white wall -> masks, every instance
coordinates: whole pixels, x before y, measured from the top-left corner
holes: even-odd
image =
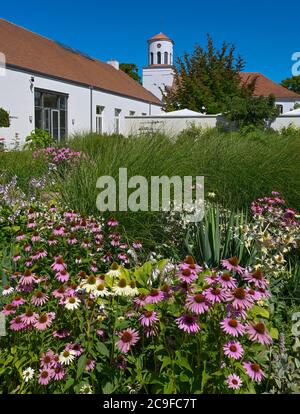
[[[276,98],[276,104],[278,105],[282,105],[283,107],[283,113],[290,111],[294,109],[294,105],[297,103],[299,103],[300,105],[300,100],[294,99],[295,100],[285,99]]]
[[[277,117],[275,121],[271,124],[271,127],[276,130],[279,130],[290,125],[292,125],[298,128],[300,128],[300,116],[288,116],[282,115],[278,117]]]
[[[143,68],[143,84],[144,88],[148,90],[153,94],[160,99],[162,99],[162,94],[160,88],[163,90],[165,89],[165,86],[173,86],[174,72],[172,67],[156,67],[154,66],[152,67]]]
[[[0,106],[9,112],[11,117],[11,126],[8,128],[0,128],[0,138],[5,138],[5,143],[6,147],[11,147],[17,135],[22,145],[25,139],[34,128],[35,124],[34,115],[34,88],[39,88],[61,93],[68,94],[68,135],[81,131],[90,131],[90,89],[87,87],[45,77],[28,72],[23,72],[7,68],[6,71],[6,76],[0,77]],[[129,111],[135,111],[136,115],[161,113],[161,109],[159,106],[129,98],[104,92],[97,90],[93,90],[93,117],[93,131],[96,131],[96,105],[106,106],[103,115],[104,132],[110,133],[113,132],[114,122],[114,112],[115,108],[121,109],[120,120],[120,132],[124,134],[125,128],[125,116],[129,116]],[[31,87],[31,77],[34,76],[34,87]]]

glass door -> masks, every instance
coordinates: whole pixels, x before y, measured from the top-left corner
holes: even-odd
[[[51,112],[51,132],[53,139],[59,141],[60,139],[60,111],[58,110],[52,109]]]

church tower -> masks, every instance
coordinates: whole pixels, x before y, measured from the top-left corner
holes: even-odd
[[[167,87],[172,86],[174,77],[173,62],[173,48],[174,42],[163,33],[159,33],[148,40],[148,66],[143,68],[143,86],[160,99],[162,99],[162,94],[160,89],[164,90]]]

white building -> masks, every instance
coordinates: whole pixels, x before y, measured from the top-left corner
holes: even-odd
[[[17,139],[22,144],[33,129],[37,127],[49,131],[54,138],[59,140],[68,135],[82,131],[92,131],[102,133],[123,133],[125,126],[125,116],[141,116],[152,115],[161,113],[161,103],[159,99],[119,69],[117,60],[104,63],[83,54],[4,20],[0,18],[0,52],[6,61],[6,68],[0,71],[0,106],[9,112],[11,124],[9,128],[0,128],[0,138],[4,138],[6,147],[11,147]]]
[[[162,98],[162,91],[164,91],[166,87],[172,87],[174,78],[173,59],[173,48],[174,42],[163,33],[159,33],[148,40],[148,66],[143,68],[143,86],[161,100]]]

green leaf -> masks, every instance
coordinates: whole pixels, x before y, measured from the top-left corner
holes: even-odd
[[[99,353],[104,356],[109,357],[109,351],[105,344],[101,342],[98,342],[96,346],[96,348]]]
[[[86,355],[82,354],[84,355],[81,355],[78,361],[77,368],[77,379],[80,378],[80,377],[85,369],[86,365],[86,361],[87,361]]]
[[[74,379],[73,378],[69,378],[66,383],[63,390],[64,392],[68,390],[74,383]]]
[[[251,312],[254,316],[255,317],[260,316],[264,318],[269,319],[269,311],[267,309],[260,306],[254,305],[251,310]]]
[[[162,361],[162,365],[160,371],[161,371],[167,366],[171,364],[171,358],[169,356],[165,356]]]
[[[193,371],[187,359],[182,357],[181,357],[175,361],[176,362],[174,363],[180,367],[185,368],[191,372],[193,372]]]
[[[279,334],[278,330],[277,329],[277,328],[272,327],[269,332],[271,337],[274,339],[278,340]]]
[[[105,384],[102,389],[104,395],[105,394],[112,394],[114,390],[114,387],[112,383],[109,382]]]

